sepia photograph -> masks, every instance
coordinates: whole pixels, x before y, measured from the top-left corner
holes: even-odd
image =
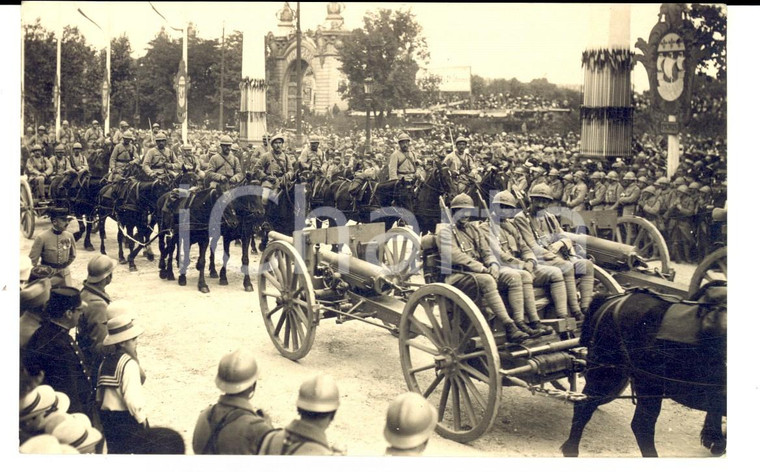
[[[63,454],[114,455],[213,455],[242,456],[342,456],[329,462],[342,469],[358,458],[424,456],[447,468],[468,467],[462,458],[490,458],[489,466],[544,464],[528,459],[662,457],[702,461],[727,458],[727,411],[746,404],[728,400],[728,17],[726,4],[235,2],[29,2],[13,8],[18,32],[5,35],[14,65],[2,86],[11,89],[5,179],[14,190],[19,163],[20,234],[5,236],[18,255],[20,298],[5,301],[8,311],[19,310],[18,438],[5,446],[21,461]],[[15,294],[15,253],[2,292]],[[748,353],[732,351],[732,381],[757,369],[734,371],[733,361]],[[212,466],[196,459],[182,466],[193,470]],[[751,181],[737,199],[751,201]],[[732,23],[746,9],[731,8]],[[733,143],[733,152],[757,153]],[[757,401],[757,380],[747,389]],[[751,57],[732,55],[732,64]]]

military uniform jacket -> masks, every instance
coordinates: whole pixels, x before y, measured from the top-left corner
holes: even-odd
[[[581,181],[574,185],[572,192],[571,197],[567,204],[571,209],[577,211],[581,211],[585,210],[585,202],[588,192],[588,188],[586,184]]]
[[[189,156],[182,153],[176,155],[177,163],[181,166],[183,165],[191,171],[196,172],[203,169],[200,161],[192,152]]]
[[[118,172],[122,171],[126,165],[134,159],[135,153],[135,147],[131,144],[125,147],[124,143],[119,143],[114,148],[111,154],[109,162],[109,170],[114,170]]]
[[[605,202],[608,207],[610,207],[618,201],[623,190],[623,187],[618,182],[614,182],[608,185],[605,194]]]
[[[562,181],[558,179],[549,182],[550,187],[552,196],[554,201],[561,201],[563,195],[564,189],[564,185]]]
[[[79,412],[91,415],[94,398],[94,391],[92,386],[91,373],[84,357],[75,340],[70,337],[67,329],[52,322],[46,320],[42,325],[31,337],[23,353],[23,361],[29,372],[33,376],[44,370],[44,383],[49,385],[55,390],[67,394],[70,400],[69,413]]]
[[[58,176],[64,175],[67,171],[72,170],[71,164],[68,158],[64,156],[63,158],[59,159],[55,156],[54,156],[49,159],[49,164],[47,174],[53,177]]]
[[[287,172],[292,171],[293,166],[290,158],[283,152],[276,156],[272,150],[263,155],[259,161],[254,167],[254,169],[261,169],[266,175],[278,178],[285,174]]]
[[[314,426],[299,419],[295,419],[283,429],[272,433],[263,441],[260,455],[304,455],[308,456],[323,455],[333,455],[333,450],[328,443],[324,431]]]
[[[488,242],[475,222],[468,222],[462,231],[450,224],[440,224],[436,231],[436,241],[440,251],[444,261],[449,252],[453,271],[481,273],[487,272],[487,267],[481,261],[484,255],[490,255],[491,261],[495,261],[488,248]]]
[[[418,170],[418,160],[415,154],[411,150],[406,153],[404,153],[399,150],[395,150],[390,156],[388,162],[388,166],[389,180],[395,180],[405,176],[422,176]]]
[[[655,195],[649,195],[648,197],[640,199],[639,204],[643,212],[643,216],[653,219],[659,216],[661,212],[662,205],[661,196]]]
[[[598,210],[603,208],[605,202],[607,187],[604,183],[598,182],[591,191],[589,201],[588,203],[592,210]]]
[[[536,216],[531,216],[523,212],[518,213],[513,220],[523,239],[534,254],[539,259],[543,259],[547,252],[553,252],[545,248],[550,244],[556,240],[555,234],[562,230],[555,216],[547,211],[542,211]]]
[[[570,182],[566,183],[563,190],[562,201],[565,205],[572,199],[574,184]]]
[[[243,172],[239,160],[235,155],[231,153],[227,156],[223,156],[219,153],[215,153],[209,160],[207,171],[207,175],[214,180],[218,180],[224,177],[229,179],[235,175],[240,175],[239,179],[243,177]]]
[[[630,211],[631,215],[632,214],[639,199],[641,194],[641,190],[636,183],[632,183],[621,192],[618,202],[621,206]]]
[[[314,171],[322,171],[325,164],[325,158],[324,153],[320,148],[316,151],[312,151],[310,147],[308,147],[303,149],[299,157],[298,161],[304,169],[308,169]]]
[[[262,417],[247,400],[226,394],[220,396],[216,404],[208,407],[200,414],[194,430],[192,442],[195,454],[226,454],[245,455],[258,454],[259,446],[265,434],[273,429],[269,421]],[[216,429],[216,440],[209,444]]]
[[[85,134],[84,139],[89,149],[93,148],[97,140],[103,137],[103,135],[99,127],[93,131],[93,128],[88,128]]]
[[[93,369],[97,368],[104,355],[113,351],[111,346],[104,347],[102,344],[107,334],[107,310],[111,298],[103,291],[84,281],[84,286],[81,292],[81,299],[88,304],[79,321],[77,328],[76,340],[89,365]]]
[[[456,174],[473,172],[474,165],[473,167],[472,157],[466,151],[460,156],[456,151],[452,151],[443,159],[443,165],[448,166],[452,173]]]
[[[76,258],[76,248],[73,235],[69,231],[56,232],[52,227],[36,237],[32,246],[29,256],[33,264],[37,265],[38,261],[55,269],[63,269],[69,266],[72,261]]]
[[[501,221],[499,225],[492,226],[489,221],[485,221],[480,224],[481,229],[489,240],[490,247],[496,257],[496,261],[503,265],[521,268],[524,266],[523,261],[534,260],[536,259],[529,247],[525,243],[518,229],[511,220],[506,219]]]
[[[41,156],[39,157],[29,156],[31,157],[27,160],[26,167],[27,173],[29,176],[48,175],[49,161],[45,158]]]
[[[80,152],[78,156],[74,154],[70,157],[70,161],[72,168],[78,172],[82,170],[89,170],[89,165],[85,156]]]
[[[142,167],[144,172],[148,175],[156,171],[162,171],[165,169],[179,169],[180,165],[176,161],[174,153],[170,149],[166,147],[162,150],[159,150],[158,147],[154,147],[147,152],[144,158]]]

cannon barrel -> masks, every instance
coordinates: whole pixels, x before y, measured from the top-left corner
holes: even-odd
[[[353,290],[358,290],[364,292],[370,291],[379,295],[384,294],[393,289],[386,276],[388,275],[387,269],[347,254],[343,254],[327,251],[321,251],[316,254],[318,262],[322,261],[328,264],[332,269],[341,274],[341,278],[350,285]],[[275,231],[269,231],[269,238],[273,240],[286,242],[295,246],[294,238]]]
[[[646,263],[640,259],[634,246],[608,240],[590,235],[570,233],[564,232],[563,234],[584,248],[587,254],[593,256],[595,263],[601,267],[609,270],[618,271],[630,270],[638,266],[646,267]]]

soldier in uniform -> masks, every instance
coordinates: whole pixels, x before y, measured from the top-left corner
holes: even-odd
[[[112,136],[112,142],[115,146],[122,142],[124,133],[126,133],[129,129],[129,124],[125,121],[121,121],[119,124],[119,129],[115,130]]]
[[[569,311],[578,321],[583,319],[590,305],[593,293],[593,263],[575,252],[575,248],[572,241],[561,235],[562,229],[555,216],[548,212],[545,208],[551,203],[551,194],[547,185],[536,186],[530,194],[531,204],[527,212],[521,212],[516,215],[514,222],[528,246],[533,252],[539,262],[550,266],[559,267],[563,274],[567,290]],[[580,279],[580,303],[579,305],[575,282],[576,278]]]
[[[414,392],[406,392],[395,398],[390,404],[387,411],[384,432],[384,436],[389,445],[384,454],[390,456],[420,456],[424,451],[437,423],[437,411],[421,394]]]
[[[657,226],[660,226],[659,222],[661,210],[661,201],[657,193],[655,186],[650,185],[643,189],[638,204],[640,208],[641,216],[652,222]]]
[[[524,166],[518,166],[514,172],[514,180],[511,184],[511,190],[517,191],[522,193],[526,192],[529,184],[526,176],[526,172]]]
[[[325,177],[329,180],[331,180],[336,176],[342,173],[344,169],[340,152],[335,152],[335,153],[331,162],[327,164],[325,173]]]
[[[559,177],[559,173],[556,168],[552,167],[548,173],[548,183],[551,189],[552,196],[554,197],[554,204],[558,204],[562,203],[562,198],[564,191],[565,186],[562,181]]]
[[[34,144],[32,147],[32,153],[26,164],[26,172],[28,179],[36,200],[45,200],[45,187],[46,179],[48,174],[49,162],[42,154],[42,146],[38,144]]]
[[[82,146],[80,143],[76,142],[72,145],[73,153],[70,159],[71,166],[77,173],[81,175],[84,171],[89,171],[89,165],[86,158],[82,153]]]
[[[147,151],[149,149],[155,147],[156,143],[155,142],[155,136],[161,132],[159,123],[153,123],[152,128],[148,135],[143,141],[143,150]]]
[[[393,180],[400,179],[408,181],[412,181],[415,177],[422,178],[422,169],[415,153],[409,149],[410,141],[409,135],[403,133],[398,136],[397,141],[399,149],[394,151],[389,157],[388,162],[388,166],[389,180]]]
[[[70,150],[72,144],[75,140],[74,132],[72,128],[69,127],[69,123],[67,120],[63,120],[61,124],[60,137],[59,142],[65,146]]]
[[[71,181],[76,174],[76,172],[71,165],[70,159],[65,154],[66,150],[64,144],[58,144],[55,148],[55,155],[49,159],[48,174],[48,178],[51,184],[51,190],[54,194],[56,190],[63,187],[64,189]]]
[[[528,192],[530,193],[537,185],[541,184],[548,185],[548,178],[546,174],[546,170],[543,166],[539,165],[532,168],[535,175],[530,184]]]
[[[455,141],[455,149],[444,157],[443,164],[449,168],[453,177],[464,175],[473,176],[475,165],[473,157],[467,152],[467,146],[468,142],[466,138],[460,135]],[[460,185],[467,185],[465,184],[460,182]],[[460,188],[460,192],[465,189]]]
[[[636,208],[641,192],[636,180],[636,175],[632,172],[628,172],[623,176],[623,181],[625,186],[619,196],[617,202],[613,205],[612,209],[618,210],[619,215],[622,209],[622,215],[625,216],[634,215],[636,212]]]
[[[571,197],[567,203],[567,206],[574,211],[586,211],[586,201],[588,193],[588,188],[584,180],[585,174],[583,171],[579,170],[573,174],[574,183]]]
[[[604,182],[604,175],[600,170],[592,173],[591,177],[592,187],[588,193],[588,205],[590,209],[594,211],[603,210],[605,206],[605,203],[607,187]]]
[[[264,436],[273,429],[269,417],[261,410],[254,407],[251,402],[255,392],[259,375],[259,369],[253,353],[248,349],[239,349],[223,356],[219,362],[215,385],[223,392],[217,403],[208,407],[199,415],[193,434],[192,445],[195,454],[223,454],[250,455],[259,453],[259,446]]]
[[[254,166],[254,170],[263,172],[271,181],[277,181],[285,174],[293,171],[293,164],[290,157],[283,151],[284,142],[284,138],[280,133],[271,138],[271,151],[263,155],[260,159]]]
[[[100,128],[97,120],[93,120],[91,127],[85,132],[84,139],[86,143],[88,150],[94,150],[99,143],[103,138],[103,134]]]
[[[688,185],[682,184],[677,189],[677,197],[674,199],[671,207],[666,214],[666,218],[674,221],[672,237],[672,253],[674,262],[693,262],[693,253],[695,240],[694,235],[694,231],[693,218],[696,213],[696,200],[689,190]]]
[[[339,405],[339,393],[337,385],[331,376],[323,374],[318,374],[301,383],[296,405],[299,418],[294,420],[283,429],[278,429],[266,435],[261,443],[259,455],[334,455],[342,453],[329,444],[325,432],[333,421]]]
[[[304,147],[298,160],[300,168],[309,170],[313,172],[322,172],[326,164],[324,152],[323,150],[319,149],[320,141],[319,137],[314,135],[309,138],[309,147]]]
[[[245,177],[239,159],[231,153],[232,140],[229,136],[225,135],[220,138],[220,146],[221,152],[214,155],[210,158],[206,172],[206,179],[210,181],[212,186],[225,182],[236,183],[242,182]]]
[[[29,141],[29,146],[39,145],[41,154],[47,158],[52,155],[52,151],[49,139],[46,130],[45,126],[41,125],[37,129],[37,134],[32,137]]]
[[[69,413],[83,413],[92,419],[94,412],[94,391],[92,387],[91,373],[75,339],[68,334],[77,324],[82,312],[87,305],[82,301],[78,289],[66,286],[53,288],[46,309],[46,318],[39,329],[32,335],[22,355],[22,361],[31,376],[37,376],[44,371],[44,382],[55,390],[66,394],[70,400]]]
[[[52,227],[36,236],[29,255],[33,265],[39,264],[50,267],[54,271],[50,281],[52,286],[64,285],[71,286],[72,282],[69,267],[76,257],[75,241],[73,235],[66,230],[70,220],[66,209],[60,208],[51,208],[49,211]]]
[[[262,145],[255,148],[250,155],[249,160],[245,169],[247,171],[251,171],[261,158],[264,155],[270,152],[269,143],[270,136],[266,132],[262,136]]]
[[[619,177],[618,173],[613,170],[608,173],[606,177],[606,183],[607,183],[605,195],[605,209],[617,209],[617,203],[623,190],[623,188],[618,181]]]
[[[523,332],[509,315],[499,292],[497,281],[500,275],[498,262],[494,261],[488,267],[478,260],[479,255],[490,251],[489,243],[476,222],[470,222],[470,215],[476,210],[472,198],[464,194],[459,194],[451,201],[451,210],[461,210],[455,224],[441,224],[436,229],[436,242],[443,256],[449,256],[452,266],[452,273],[445,277],[445,282],[458,288],[474,299],[481,298],[485,304],[504,325],[507,341],[518,343],[524,341],[530,337],[529,333]],[[515,290],[520,296],[522,291]]]
[[[102,345],[107,333],[106,324],[108,320],[107,312],[111,301],[110,297],[106,291],[106,287],[111,283],[113,276],[112,274],[117,262],[105,255],[97,255],[88,262],[87,269],[88,275],[79,296],[88,304],[78,322],[76,338],[84,356],[88,362],[91,372],[96,372],[106,351]]]
[[[197,174],[199,179],[203,179],[205,175],[201,161],[193,154],[193,147],[189,144],[183,144],[181,147],[182,153],[177,156],[177,161],[183,170]]]
[[[132,143],[134,137],[129,130],[122,135],[122,143],[117,144],[112,151],[109,162],[109,173],[110,171],[109,181],[115,180],[122,176],[124,171],[128,164],[136,164],[140,162],[133,144]]]
[[[158,133],[155,137],[156,147],[149,150],[143,158],[142,169],[145,175],[149,179],[154,179],[170,170],[181,170],[181,164],[177,162],[174,154],[170,149],[166,147],[167,138],[164,133]]]
[[[561,202],[565,207],[568,207],[568,203],[572,198],[573,190],[574,186],[573,181],[573,174],[568,172],[563,175],[562,179],[564,182],[563,193],[562,197]]]

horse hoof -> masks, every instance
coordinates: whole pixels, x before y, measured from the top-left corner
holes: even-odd
[[[253,292],[253,290],[254,290],[252,285],[245,285],[244,288],[245,291],[248,292]]]
[[[226,286],[228,285],[228,280],[225,278],[220,278],[219,283],[219,285]]]
[[[127,260],[123,257],[119,257],[119,263],[122,264],[127,264]]]
[[[186,286],[187,280],[186,282],[186,278],[183,274],[182,276],[180,276],[178,280],[178,284],[181,286]]]
[[[167,277],[166,272],[164,270],[160,270],[159,273],[159,277],[162,279],[166,279]]]
[[[148,261],[153,261],[154,259],[154,255],[152,253],[148,253],[147,252],[146,257]]]
[[[138,270],[136,266],[137,265],[130,265],[129,270],[131,272],[136,272]]]
[[[105,249],[101,249],[100,251],[102,255],[107,255],[106,251]]]
[[[173,281],[175,280],[175,275],[174,277],[173,273],[169,273],[166,278],[166,280]]]
[[[81,240],[82,234],[81,232],[76,232],[73,234],[75,241],[76,242],[78,242],[80,238]]]
[[[209,278],[213,278],[214,279],[218,278],[218,273],[216,271],[213,271],[209,272]]]
[[[198,288],[201,293],[209,293],[210,291],[210,289],[205,285],[201,286],[198,287]]]
[[[95,251],[95,250],[94,246],[90,245],[86,245],[84,246],[85,250],[90,251]]]
[[[566,443],[562,445],[560,449],[564,457],[578,457],[578,449],[568,445]]]

